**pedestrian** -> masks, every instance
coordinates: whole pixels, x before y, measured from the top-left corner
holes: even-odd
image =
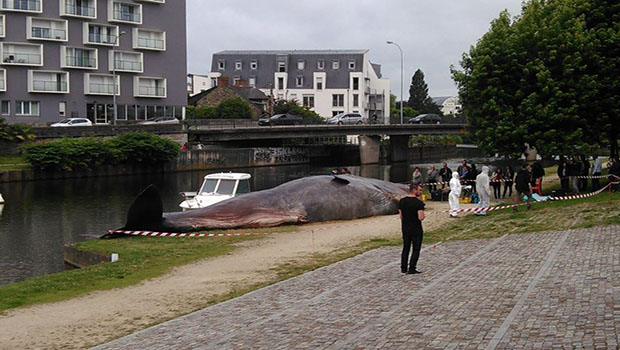
[[[412,184],[421,185],[423,181],[422,175],[420,171],[419,167],[415,167],[414,170],[412,177],[412,181],[411,182]]]
[[[620,181],[620,165],[616,158],[612,156],[613,157],[609,157],[609,160],[607,164],[608,170],[608,177],[610,182],[616,182]],[[620,186],[620,185],[616,184],[612,184],[610,189],[612,192],[616,192]]]
[[[516,195],[515,200],[516,204],[520,204],[523,196],[526,195],[527,197],[527,209],[531,209],[532,194],[530,189],[531,175],[531,167],[527,162],[517,174],[515,181],[515,191]],[[513,210],[518,211],[518,207],[514,207]]]
[[[499,166],[493,173],[492,178],[492,183],[494,195],[494,199],[496,200],[501,199],[501,184],[503,179],[503,175],[502,170]]]
[[[468,171],[466,177],[466,183],[471,185],[472,187],[472,192],[475,193],[476,191],[476,180],[478,173],[477,169],[475,164],[471,164],[471,166]]]
[[[478,192],[479,199],[478,208],[488,208],[490,205],[490,188],[489,184],[490,182],[488,174],[489,170],[489,166],[483,166],[480,174],[476,178],[476,184]],[[475,214],[481,216],[487,216],[487,209],[479,211],[476,211]]]
[[[581,162],[579,163],[581,164],[580,173],[581,178],[579,182],[579,187],[581,192],[587,191],[587,185],[588,181],[587,176],[589,175],[590,171],[591,165],[589,161],[585,155],[581,155],[580,158]]]
[[[183,151],[187,151],[188,149],[188,145],[189,144],[185,143],[181,146],[181,150]]]
[[[569,178],[567,173],[568,169],[568,165],[566,160],[564,156],[560,156],[560,159],[557,170],[557,174],[560,179],[561,184],[561,188],[564,193],[568,193],[569,183]]]
[[[541,185],[540,191],[542,191],[542,179],[545,175],[545,171],[540,162],[536,161],[532,164],[531,176],[532,174],[531,185],[532,187],[537,186],[539,182]]]
[[[567,165],[567,174],[569,178],[570,182],[570,186],[574,193],[579,194],[578,176],[580,175],[581,171],[581,163],[577,155],[574,155]]]
[[[461,191],[462,190],[458,172],[452,172],[452,178],[449,183],[450,189],[449,197],[448,197],[450,208],[450,217],[457,217],[459,208],[459,199]]]
[[[429,192],[431,193],[437,190],[437,186],[436,184],[438,181],[439,172],[436,169],[434,165],[431,165],[427,172],[427,182],[429,183],[428,188],[429,186]]]
[[[446,184],[450,181],[452,174],[452,170],[448,167],[446,162],[442,162],[442,167],[439,171],[439,175],[441,179],[442,183],[442,189],[444,189]]]
[[[512,189],[514,178],[514,172],[511,166],[510,165],[506,166],[505,171],[503,175],[504,179],[504,189],[503,193],[502,198],[505,198],[507,190],[509,190],[509,198],[512,197]]]
[[[602,172],[602,163],[601,159],[597,156],[593,156],[593,160],[594,162],[591,171],[593,177],[592,182],[592,191],[596,191],[601,188],[600,187],[600,180],[596,177],[601,176]]]
[[[409,192],[408,196],[402,198],[399,202],[399,212],[401,223],[403,242],[403,247],[401,255],[401,273],[416,274],[422,273],[417,268],[417,263],[419,258],[423,236],[423,231],[422,222],[425,217],[424,209],[425,205],[418,197],[422,194],[422,186],[412,183],[409,187]],[[413,251],[409,259],[410,248],[413,246]],[[409,264],[407,269],[407,261],[409,260]]]
[[[457,171],[458,173],[461,178],[464,178],[469,169],[469,167],[467,163],[467,160],[463,160],[461,165],[459,167],[458,165]]]

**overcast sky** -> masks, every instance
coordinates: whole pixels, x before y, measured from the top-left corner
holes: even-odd
[[[187,0],[188,52],[188,73],[205,74],[210,71],[212,54],[222,50],[347,49],[368,49],[371,62],[381,64],[384,78],[389,78],[392,92],[400,97],[400,55],[396,46],[385,44],[388,39],[401,45],[404,57],[404,96],[408,99],[408,88],[413,74],[419,67],[424,73],[432,97],[456,95],[456,88],[450,76],[449,68],[451,64],[458,66],[462,55],[489,29],[490,22],[506,8],[512,16],[520,14],[521,0],[319,0],[304,1],[284,0],[227,0],[221,1]]]

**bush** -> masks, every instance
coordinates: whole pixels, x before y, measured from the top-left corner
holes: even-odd
[[[304,106],[301,106],[294,100],[289,101],[285,100],[277,100],[274,106],[274,114],[283,114],[287,113],[296,115],[301,116],[304,120],[304,124],[325,124],[325,119],[320,116],[315,112]]]
[[[21,147],[24,159],[36,170],[61,170],[70,171],[84,169],[93,169],[105,165],[111,165],[120,163],[135,164],[159,164],[176,158],[180,152],[180,146],[173,141],[155,135],[144,133],[128,133],[106,140],[90,138],[75,139],[67,138],[45,142],[25,144]]]
[[[31,141],[35,139],[35,135],[31,133],[31,126],[26,124],[19,123],[13,124],[7,124],[4,118],[0,118],[0,140],[10,142],[18,142]]]
[[[217,106],[217,114],[219,118],[224,119],[252,119],[252,112],[249,104],[243,99],[238,97],[233,98],[225,99]]]
[[[218,112],[216,107],[210,106],[197,106],[199,107],[191,106],[186,106],[186,119],[218,119]]]

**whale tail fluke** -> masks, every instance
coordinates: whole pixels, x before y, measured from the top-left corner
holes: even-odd
[[[126,223],[123,229],[126,230],[144,230],[151,229],[155,226],[159,226],[163,219],[163,205],[159,190],[155,186],[151,184],[135,198],[128,211]]]

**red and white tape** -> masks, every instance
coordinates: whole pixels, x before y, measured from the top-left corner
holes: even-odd
[[[117,230],[108,230],[108,233],[113,234],[121,234],[135,236],[165,237],[198,237],[196,238],[205,237],[231,237],[242,236],[261,235],[267,233],[179,233],[167,232],[145,231],[139,231]]]

